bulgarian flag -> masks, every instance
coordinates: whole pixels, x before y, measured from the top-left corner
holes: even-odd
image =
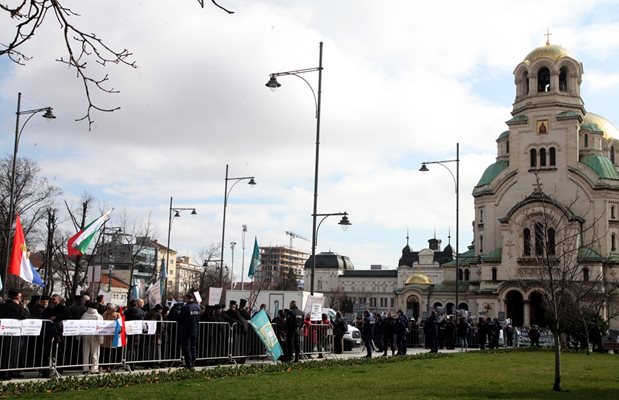
[[[107,221],[112,210],[110,210],[89,224],[69,239],[67,244],[69,256],[74,256],[83,255],[86,251],[90,243],[103,224]]]
[[[19,215],[16,215],[16,224],[12,250],[8,273],[15,275],[30,283],[43,287],[45,286],[40,276],[29,260],[29,256]]]

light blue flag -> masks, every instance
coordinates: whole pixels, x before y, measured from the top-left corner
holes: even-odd
[[[266,311],[262,309],[253,316],[249,322],[265,346],[273,361],[277,361],[282,356],[283,352],[275,333],[270,323]]]

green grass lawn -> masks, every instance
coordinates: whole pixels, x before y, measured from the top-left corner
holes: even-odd
[[[479,352],[459,353],[443,358],[424,360],[404,360],[400,362],[378,364],[370,362],[360,365],[332,367],[308,367],[255,375],[210,379],[192,379],[170,383],[145,384],[113,389],[96,389],[85,391],[29,395],[19,398],[28,399],[115,399],[176,399],[180,400],[195,399],[295,399],[344,399],[348,400],[367,399],[455,399],[459,400],[474,399],[584,399],[588,400],[619,399],[619,355],[563,353],[562,392],[553,392],[554,356],[550,351],[494,353]]]

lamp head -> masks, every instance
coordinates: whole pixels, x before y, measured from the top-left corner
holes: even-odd
[[[42,116],[43,118],[50,119],[55,119],[56,117],[53,113],[52,109],[50,106]]]
[[[251,177],[248,183],[248,185],[254,186],[255,184],[256,186],[256,183],[253,177]]]
[[[197,215],[197,213],[196,209],[192,209],[191,215]]]
[[[180,213],[179,211],[175,211],[174,218],[178,218],[180,217]]]
[[[430,169],[428,169],[426,164],[424,163],[422,163],[422,165],[420,169],[418,170],[423,173],[430,171],[428,170]]]
[[[341,218],[341,219],[338,224],[339,225],[340,225],[343,230],[347,230],[347,229],[351,224],[346,214]]]
[[[271,74],[269,81],[265,84],[270,90],[274,92],[277,88],[281,87],[274,74]]]

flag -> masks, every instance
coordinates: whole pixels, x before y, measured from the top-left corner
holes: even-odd
[[[134,277],[133,281],[133,285],[132,283],[130,293],[130,299],[128,300],[137,300],[139,297],[139,289],[137,281],[136,281]]]
[[[16,215],[16,223],[13,244],[13,249],[11,254],[11,258],[9,266],[8,273],[15,275],[30,283],[43,287],[44,284],[40,276],[30,262],[23,231],[19,215]]]
[[[255,240],[254,248],[249,268],[248,273],[248,278],[253,279],[256,270],[260,264],[260,252],[257,241],[256,237]]]
[[[267,351],[270,355],[273,361],[277,361],[283,355],[283,351],[271,324],[265,311],[266,310],[261,310],[253,316],[249,322],[252,327],[263,343]]]
[[[116,321],[116,326],[113,338],[112,345],[114,347],[122,347],[126,346],[127,342],[126,337],[125,322],[125,318],[124,313],[122,307],[120,307],[119,310],[120,317]]]
[[[69,239],[67,244],[69,256],[83,255],[86,251],[90,243],[101,226],[107,221],[112,210],[110,210],[89,224]]]

